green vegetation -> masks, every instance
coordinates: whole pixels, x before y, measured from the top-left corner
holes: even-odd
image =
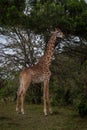
[[[8,104],[0,104],[0,130],[86,130],[87,128],[87,118],[81,119],[83,118],[80,118],[75,110],[71,107],[63,107],[57,106],[59,107],[53,107],[53,111],[54,111],[53,115],[49,115],[46,117],[43,115],[42,110],[42,105],[27,105],[27,103],[25,107],[26,113],[25,115],[17,114],[15,111],[15,104],[11,103]]]

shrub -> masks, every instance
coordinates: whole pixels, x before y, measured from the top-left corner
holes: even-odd
[[[78,111],[80,116],[83,117],[87,116],[87,97],[83,96],[83,99],[82,97],[81,101],[78,106]]]

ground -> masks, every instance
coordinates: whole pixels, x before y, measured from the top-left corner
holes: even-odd
[[[15,103],[10,103],[4,104],[6,103],[0,103],[0,130],[87,130],[87,118],[83,118],[83,119],[79,117],[78,113],[71,107],[67,107],[59,106],[53,107],[53,111],[54,111],[53,115],[48,115],[46,118],[43,114],[43,106],[41,105],[27,105],[26,103],[25,108],[26,112],[25,115],[17,114],[15,111]]]

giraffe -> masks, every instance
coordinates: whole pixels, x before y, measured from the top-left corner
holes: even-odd
[[[49,113],[52,113],[52,109],[50,104],[49,93],[49,82],[51,74],[51,72],[49,68],[51,64],[53,54],[55,46],[55,42],[57,37],[59,38],[63,38],[64,36],[64,35],[60,29],[59,28],[55,28],[55,31],[53,32],[51,32],[51,36],[49,40],[45,51],[43,56],[39,59],[38,63],[30,67],[26,68],[20,72],[19,78],[20,82],[20,84],[19,88],[17,92],[17,98],[16,111],[19,112],[19,101],[21,98],[21,113],[24,114],[24,98],[27,90],[30,85],[31,82],[38,83],[39,83],[43,82],[44,86],[43,87],[43,101],[44,107],[43,111],[45,116],[47,115],[47,106],[48,104],[48,109]]]

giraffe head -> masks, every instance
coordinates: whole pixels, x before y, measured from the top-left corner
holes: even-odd
[[[59,28],[55,28],[55,31],[50,33],[54,34],[55,38],[64,38],[64,34],[63,33]]]

